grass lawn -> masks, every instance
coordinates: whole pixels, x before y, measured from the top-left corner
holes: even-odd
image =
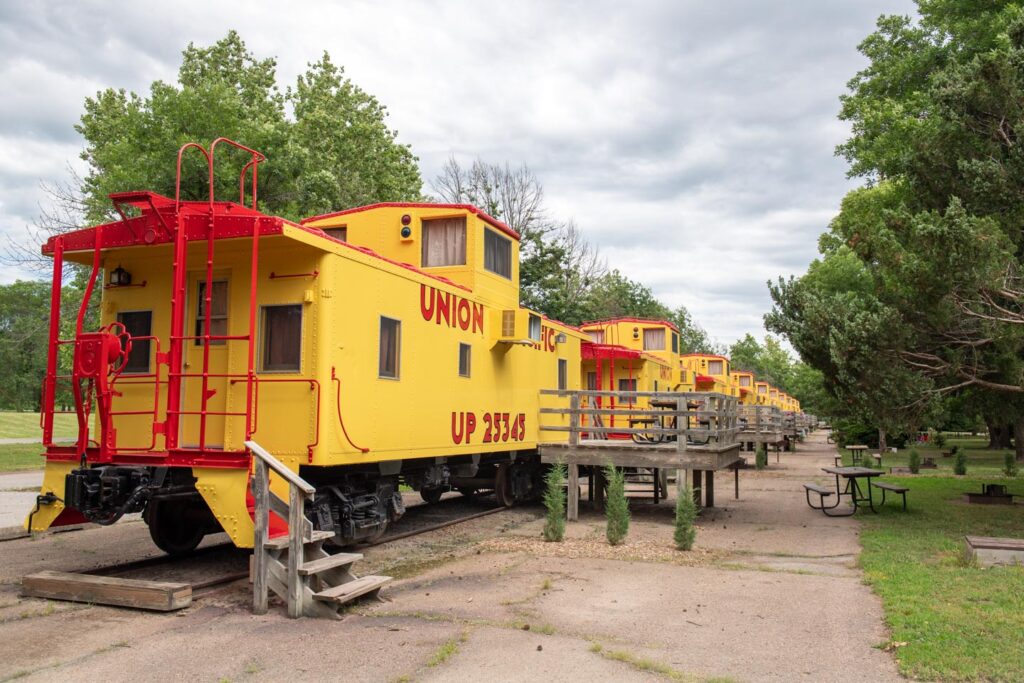
[[[40,444],[8,444],[0,446],[0,472],[6,472],[22,470],[42,469],[45,460],[41,457],[42,449]]]
[[[1024,657],[1020,656],[1024,635],[1024,567],[978,568],[967,566],[962,559],[964,535],[1024,537],[1024,505],[1006,506],[967,505],[962,501],[965,491],[980,491],[981,483],[994,478],[923,475],[885,478],[909,486],[907,514],[901,511],[898,503],[886,506],[879,515],[859,514],[863,550],[860,561],[867,581],[882,599],[894,643],[907,643],[895,652],[902,674],[928,680],[965,680],[1024,681]],[[1012,493],[1024,495],[1024,477],[1014,479],[1002,478]]]
[[[41,440],[42,436],[39,419],[39,413],[23,412],[14,412],[0,411],[0,438],[32,438]],[[56,414],[54,424],[54,438],[72,438],[77,436],[77,417],[72,414]]]
[[[987,439],[975,437],[976,438],[950,438],[944,447],[940,448],[933,446],[913,446],[922,458],[929,457],[933,458],[937,465],[937,469],[921,469],[921,475],[948,476],[953,473],[954,457],[942,457],[942,452],[949,452],[953,445],[958,445],[967,452],[967,476],[1001,477],[1004,464],[1004,455],[1012,450],[987,450]],[[899,466],[904,467],[908,465],[910,445],[894,453],[884,453],[882,463],[882,469]],[[843,449],[843,464],[848,465],[852,464],[851,453]],[[868,455],[861,460],[865,466],[874,467],[875,463]],[[1024,464],[1021,464],[1022,475],[1024,477]],[[869,452],[877,452],[877,449],[869,449]]]

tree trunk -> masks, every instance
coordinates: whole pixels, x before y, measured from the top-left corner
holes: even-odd
[[[879,428],[878,432],[879,436],[879,453],[884,455],[887,449],[886,446],[886,433],[885,429]]]
[[[1008,449],[1012,447],[1011,440],[1011,427],[1007,425],[1001,425],[988,423],[989,437],[988,449]]]
[[[1024,414],[1019,414],[1015,417],[1013,425],[1014,437],[1015,459],[1019,462],[1024,462]]]

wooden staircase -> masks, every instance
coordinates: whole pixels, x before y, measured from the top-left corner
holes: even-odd
[[[323,547],[324,542],[333,537],[333,532],[314,529],[304,513],[304,502],[314,496],[315,488],[293,472],[254,441],[245,441],[254,458],[254,473],[252,485],[255,502],[255,532],[253,574],[254,597],[253,612],[261,615],[268,611],[268,598],[270,589],[286,601],[289,618],[308,616],[326,618],[339,618],[339,607],[363,595],[376,595],[392,577],[372,576],[357,577],[352,571],[352,564],[362,558],[362,554],[350,553],[329,554]],[[289,484],[289,499],[287,503],[269,489],[269,475],[271,470]],[[269,516],[272,511],[288,521],[288,535],[269,538]]]

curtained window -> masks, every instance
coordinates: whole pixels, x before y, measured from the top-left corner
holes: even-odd
[[[597,372],[587,372],[587,391],[597,391]]]
[[[466,220],[464,216],[454,218],[422,220],[422,267],[435,267],[461,265],[466,265]]]
[[[123,372],[127,374],[148,374],[150,370],[150,340],[136,338],[152,336],[152,311],[135,311],[133,312],[122,312],[117,314],[117,321],[123,324],[129,335],[134,338],[132,342],[132,348]]]
[[[708,362],[708,370],[709,374],[714,375],[724,375],[724,361],[720,360],[713,360]]]
[[[598,344],[603,344],[605,335],[603,330],[596,330],[590,331],[588,333],[592,342]]]
[[[492,230],[484,229],[484,266],[486,270],[502,277],[510,279],[512,274],[511,261],[511,240],[502,236]]]
[[[461,343],[459,345],[459,375],[467,378],[471,376],[471,347],[469,344]]]
[[[542,321],[541,317],[530,313],[529,320],[528,335],[529,339],[537,342],[541,341],[542,329]]]
[[[302,304],[263,306],[262,327],[261,372],[299,372],[301,363],[302,313]]]
[[[665,350],[665,328],[652,328],[643,330],[643,350],[649,350],[660,351]]]
[[[381,316],[380,321],[379,375],[382,378],[399,379],[400,361],[401,321]]]
[[[744,387],[749,387],[751,384],[751,377],[749,376],[741,375],[739,379],[739,386]]]
[[[228,284],[226,280],[212,281],[210,315],[210,328],[209,335],[214,336],[226,336],[228,328]],[[197,297],[197,314],[195,326],[195,336],[199,337],[205,335],[205,316],[206,280],[198,282]],[[210,346],[225,345],[226,339],[210,340]],[[203,339],[195,339],[195,346],[202,346]]]

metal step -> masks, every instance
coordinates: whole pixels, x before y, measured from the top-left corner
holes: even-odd
[[[379,590],[382,586],[391,581],[392,577],[385,576],[369,575],[325,590],[314,594],[314,598],[319,601],[341,604],[348,602],[360,596]]]
[[[335,535],[333,531],[317,530],[312,530],[312,538],[308,539],[303,539],[303,544],[306,544],[321,541],[332,538]],[[289,539],[288,535],[271,538],[265,543],[265,547],[275,549],[283,549],[288,547],[289,543]]]
[[[297,569],[300,575],[314,575],[332,569],[347,566],[363,558],[363,554],[353,553],[339,553],[305,563]]]

